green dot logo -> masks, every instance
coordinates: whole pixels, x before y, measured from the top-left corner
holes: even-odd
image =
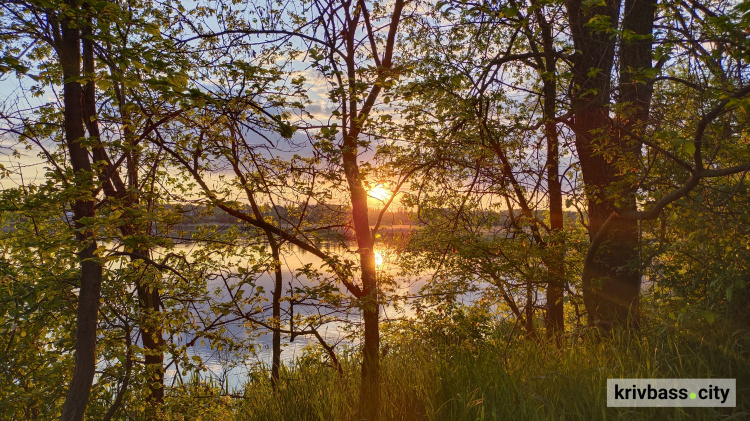
[[[692,392],[694,393],[690,393],[690,399],[696,399],[696,393]]]

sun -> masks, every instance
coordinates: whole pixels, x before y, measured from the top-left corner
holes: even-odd
[[[369,190],[368,196],[371,198],[381,202],[385,202],[391,198],[392,193],[381,184],[377,184],[377,185]]]

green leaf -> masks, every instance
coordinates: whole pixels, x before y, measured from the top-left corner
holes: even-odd
[[[713,324],[713,323],[715,319],[715,314],[706,310],[702,310],[704,311],[701,311],[701,315],[709,324]]]
[[[593,78],[597,76],[603,69],[599,68],[590,68],[587,74],[588,77]]]
[[[101,79],[97,80],[96,85],[97,83],[97,86],[100,90],[105,91],[111,87],[112,86],[112,82],[107,79]]]
[[[691,141],[687,141],[689,142],[684,143],[682,148],[683,152],[687,153],[688,155],[692,155],[695,153],[696,149],[694,143]]]
[[[160,28],[156,25],[152,23],[149,23],[144,26],[144,31],[150,35],[157,37],[161,35]]]
[[[279,124],[279,128],[278,130],[281,136],[287,139],[290,139],[294,134],[296,130],[293,126],[285,122],[280,122]]]
[[[652,79],[656,77],[659,73],[659,69],[655,68],[651,68],[649,69],[645,69],[644,68],[643,73],[647,78]]]
[[[25,73],[29,70],[27,67],[20,64],[19,60],[11,56],[6,56],[4,57],[0,57],[0,75],[12,69],[21,74]]]

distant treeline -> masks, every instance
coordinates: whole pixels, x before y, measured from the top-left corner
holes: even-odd
[[[321,205],[317,204],[304,207],[286,207],[282,206],[268,207],[263,208],[263,215],[284,227],[299,224],[302,218],[302,226],[330,226],[345,227],[351,225],[349,206],[341,205]],[[186,225],[224,225],[243,224],[238,219],[217,208],[187,204],[185,205],[168,205],[167,208],[179,208],[183,216],[181,224]],[[405,226],[412,226],[417,227],[427,224],[435,218],[435,214],[420,214],[415,210],[411,210],[401,207],[395,207],[393,211],[389,210],[385,212],[380,220],[380,227]],[[508,225],[513,218],[522,217],[522,211],[514,210],[512,219],[507,209],[499,211],[477,211],[473,215],[479,225],[501,227]],[[368,219],[373,227],[381,216],[381,209],[368,209]],[[573,221],[579,217],[578,212],[565,212],[565,219]],[[543,221],[547,218],[546,211],[539,209],[536,213],[536,218]],[[251,210],[248,205],[240,210],[247,212]],[[448,214],[448,208],[442,211]]]

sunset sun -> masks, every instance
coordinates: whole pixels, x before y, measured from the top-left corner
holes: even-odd
[[[384,188],[382,184],[377,184],[376,186],[370,189],[369,193],[369,197],[381,202],[386,202],[391,197],[392,193],[388,189]]]

